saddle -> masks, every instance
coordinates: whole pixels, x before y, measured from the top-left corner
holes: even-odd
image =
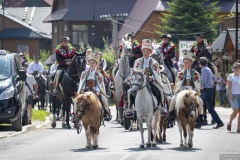
[[[89,79],[91,80],[86,80],[86,85],[85,83],[86,87],[84,87],[88,90],[89,90],[93,91],[93,87],[97,86],[96,85],[96,83],[94,79]]]
[[[159,105],[161,102],[161,96],[160,92],[156,86],[152,83],[149,83],[151,90],[154,96],[155,96],[158,101],[157,107],[158,105],[159,107]]]

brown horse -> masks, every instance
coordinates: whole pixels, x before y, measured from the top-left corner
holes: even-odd
[[[90,149],[91,147],[91,145],[94,149],[98,148],[98,138],[99,130],[101,123],[103,120],[103,111],[101,103],[96,95],[92,92],[86,92],[83,94],[77,94],[77,95],[74,99],[74,106],[75,110],[74,112],[76,116],[76,119],[80,121],[81,120],[84,127],[87,140],[87,143],[86,148]]]
[[[176,119],[178,124],[180,135],[181,140],[180,141],[180,147],[181,147],[188,148],[186,147],[192,148],[193,144],[192,139],[193,139],[195,123],[198,116],[198,112],[199,104],[201,103],[196,91],[190,90],[183,90],[177,94],[175,109],[176,109]],[[183,129],[184,141],[184,145],[183,142],[182,135],[182,131]],[[189,135],[188,142],[187,144],[187,131]]]

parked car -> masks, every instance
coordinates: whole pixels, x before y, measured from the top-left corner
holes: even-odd
[[[6,51],[2,50],[0,50],[0,123],[8,123],[12,124],[13,130],[16,131],[21,131],[22,129],[22,125],[27,125],[28,123],[27,108],[27,100],[25,82],[26,78],[26,74],[25,70],[23,70],[20,60],[20,56],[18,54],[14,53],[10,54],[6,54]]]

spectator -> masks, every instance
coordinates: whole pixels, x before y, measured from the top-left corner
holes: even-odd
[[[42,74],[44,70],[43,66],[41,62],[39,62],[39,58],[40,60],[39,56],[35,56],[35,61],[31,63],[30,64],[27,71],[28,73],[29,74],[34,75],[32,74],[41,73]]]
[[[227,105],[228,108],[231,104],[228,103],[230,103],[230,99],[228,89],[227,81],[224,81],[224,83],[226,87],[226,95],[228,100]],[[225,76],[227,78],[229,74],[230,73],[226,73]]]
[[[27,94],[27,98],[28,110],[28,116],[29,124],[33,123],[31,122],[32,116],[33,100],[34,100],[38,97],[37,96],[38,87],[34,78],[32,75],[27,74],[27,77],[25,82]],[[28,66],[28,65],[25,65],[24,67],[26,71]]]
[[[216,78],[209,67],[207,67],[208,61],[209,60],[205,57],[201,57],[199,60],[199,66],[201,69],[200,81],[202,88],[203,100],[205,108],[207,108],[213,119],[217,124],[215,128],[214,126],[213,129],[217,129],[224,126],[223,122],[222,121],[219,117],[215,110],[214,109],[213,101],[212,101],[214,93],[213,86],[216,79]]]
[[[222,96],[224,84],[223,81],[222,73],[219,73],[219,76],[217,80],[216,90],[218,93],[219,105],[222,106],[223,106],[223,97]]]
[[[240,71],[239,73],[240,67],[240,63],[236,62],[233,65],[233,73],[228,76],[227,80],[228,90],[230,98],[230,101],[233,111],[230,117],[230,119],[227,125],[227,130],[230,131],[231,131],[231,126],[233,119],[238,115],[237,132],[240,133]]]

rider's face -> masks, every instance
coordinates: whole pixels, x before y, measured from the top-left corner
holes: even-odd
[[[201,43],[203,40],[203,38],[201,37],[196,37],[196,39],[197,43]]]
[[[162,42],[165,43],[169,43],[169,39],[167,38],[162,38]]]
[[[39,61],[39,59],[35,59],[35,63],[38,63]]]
[[[62,46],[66,47],[68,45],[68,41],[64,40],[62,42]]]
[[[89,60],[88,63],[89,67],[90,65],[90,70],[94,70],[97,66],[97,62],[93,60]]]
[[[148,49],[142,49],[142,53],[144,58],[146,58],[146,59],[150,57],[150,55],[152,52],[152,50]]]
[[[193,63],[192,61],[188,59],[184,59],[183,61],[184,63],[184,67],[187,69],[191,69],[191,67]]]

